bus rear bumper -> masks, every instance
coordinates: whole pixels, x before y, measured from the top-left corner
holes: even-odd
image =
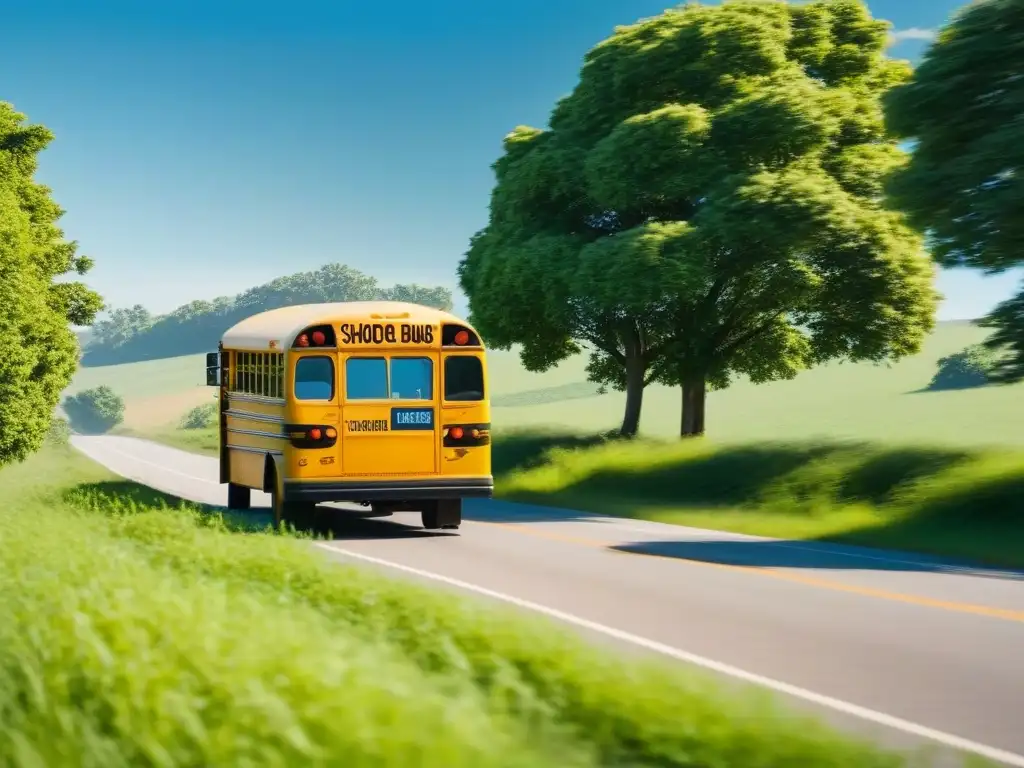
[[[472,498],[491,498],[493,494],[493,477],[474,478],[433,478],[418,480],[384,481],[368,481],[364,480],[317,482],[294,480],[285,482],[285,499],[290,501],[320,503],[341,502],[415,501]]]

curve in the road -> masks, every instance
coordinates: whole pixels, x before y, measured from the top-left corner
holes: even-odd
[[[391,522],[377,522],[373,533],[343,542],[316,542],[316,546],[332,554],[517,605],[604,636],[774,690],[821,707],[904,734],[1024,768],[1024,667],[1018,650],[1024,646],[1024,574],[974,569],[937,559],[791,543],[635,521],[624,521],[494,501],[471,506],[463,535],[440,537],[436,546],[420,540],[423,532]],[[223,506],[227,494],[217,481],[215,460],[128,437],[74,438],[74,447],[122,476],[192,501]],[[746,548],[747,562],[709,562],[685,556],[698,550],[703,558],[716,549]],[[631,550],[664,557],[616,557]],[[684,556],[665,555],[672,545]]]

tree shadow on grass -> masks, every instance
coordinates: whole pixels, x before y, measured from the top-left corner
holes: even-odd
[[[810,444],[777,444],[725,447],[707,453],[684,455],[674,462],[602,467],[559,489],[558,495],[568,499],[596,499],[618,503],[622,516],[630,516],[628,506],[663,506],[704,510],[726,508],[732,510],[757,507],[758,514],[763,514],[766,501],[783,492],[787,501],[882,505],[917,480],[942,472],[972,457],[967,451],[923,448],[880,449],[861,443]],[[519,468],[542,466],[549,460],[540,441],[522,441],[516,446]],[[516,498],[542,502],[546,495],[523,493]],[[508,509],[509,519],[523,521],[525,511]],[[496,520],[504,513],[500,508],[493,511],[492,518]],[[589,447],[582,441],[566,447]],[[544,512],[539,509],[533,519],[543,519]],[[656,453],[660,447],[654,444],[649,449]]]
[[[816,540],[833,546],[827,557],[807,541],[772,544],[754,541],[664,542],[623,545],[625,549],[664,555],[770,567],[900,570],[944,570],[952,567],[1021,569],[1024,559],[1024,471],[942,491],[941,475],[974,459],[976,454],[966,450],[922,447],[884,448],[862,443],[786,444],[722,447],[714,451],[680,456],[679,460],[645,467],[641,462],[601,467],[551,493],[516,493],[513,500],[527,504],[483,503],[471,507],[472,518],[493,522],[520,523],[592,519],[599,516],[644,517],[653,509],[701,512],[704,520],[718,508],[729,513],[732,519],[747,512],[757,518],[828,515],[828,509],[861,506],[878,510],[882,524]],[[546,460],[542,455],[522,464],[542,467]],[[946,557],[964,558],[964,563],[951,566]],[[915,487],[921,481],[930,483],[926,493]],[[837,555],[835,544],[853,547]],[[879,554],[876,549],[897,550]]]
[[[912,549],[923,552],[952,552],[974,561],[991,566],[1024,569],[1024,471],[985,479],[969,486],[952,488],[943,493],[931,493],[913,508],[911,513],[894,517],[884,525],[876,528],[831,536],[828,540],[842,544],[865,545],[889,549]]]
[[[195,503],[130,481],[118,480],[79,484],[64,494],[64,500],[78,508],[109,515],[143,513],[148,510],[164,507],[184,513],[195,512],[210,519],[219,516],[228,531],[241,534],[271,533],[273,520],[268,508],[255,508],[248,511],[230,510],[224,507]],[[369,517],[364,513],[320,505],[314,518],[298,527],[298,533],[337,541],[451,537],[459,535],[451,531],[427,530],[410,526],[393,520]]]
[[[548,454],[551,450],[560,449],[576,450],[596,447],[612,440],[608,435],[582,435],[526,430],[502,433],[492,446],[492,472],[496,478],[514,471],[525,470],[544,465],[548,460]]]

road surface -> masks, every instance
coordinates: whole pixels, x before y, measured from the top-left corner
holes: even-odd
[[[1004,764],[1024,766],[1024,573],[976,569],[924,557],[809,543],[788,542],[494,501],[468,503],[459,532],[424,532],[415,513],[338,525],[335,540],[317,545],[336,556],[451,589],[474,592],[543,613],[614,643],[669,656],[778,691],[843,727],[865,730],[887,746],[937,743],[947,756],[955,748],[983,754]],[[226,488],[218,484],[216,460],[130,437],[75,437],[73,446],[117,474],[186,499],[216,505],[226,504]],[[254,494],[254,507],[269,505],[265,494]]]

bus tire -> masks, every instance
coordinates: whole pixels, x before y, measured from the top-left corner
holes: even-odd
[[[461,523],[462,513],[462,499],[448,499],[431,502],[421,512],[423,529],[458,529]]]
[[[233,483],[228,483],[228,488],[227,505],[230,510],[248,510],[251,506],[251,490],[249,487]]]
[[[284,499],[284,483],[279,479],[276,467],[269,470],[270,475],[269,479],[271,502],[271,509],[274,520],[274,528],[279,531],[283,531],[292,526],[297,530],[303,530],[313,525],[316,507],[315,503],[289,501]]]

